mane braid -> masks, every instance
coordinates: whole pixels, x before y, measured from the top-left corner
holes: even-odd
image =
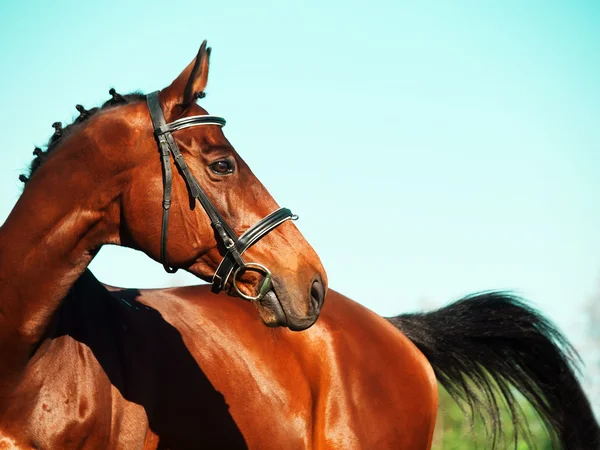
[[[58,145],[64,138],[70,135],[77,126],[87,120],[99,111],[112,107],[144,100],[146,96],[139,92],[134,92],[124,95],[118,94],[112,87],[109,93],[111,98],[98,107],[87,110],[81,105],[75,105],[79,115],[71,124],[63,127],[59,121],[52,124],[55,130],[54,134],[50,137],[47,145],[47,149],[44,153],[40,148],[36,147],[34,151],[35,157],[29,165],[28,175],[19,175],[19,180],[26,184],[37,169],[41,166],[48,156]]]

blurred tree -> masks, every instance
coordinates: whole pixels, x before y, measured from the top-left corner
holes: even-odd
[[[477,416],[473,422],[468,413],[462,411],[459,406],[441,386],[439,386],[439,407],[432,449],[437,450],[488,450],[491,445],[491,437],[487,434],[485,423]],[[541,421],[534,409],[523,399],[520,404],[528,421],[533,447],[527,445],[526,441],[521,436],[518,441],[517,450],[527,450],[531,449],[542,450],[552,450],[551,442]],[[504,435],[497,446],[497,450],[505,450],[514,448],[513,439],[513,428],[508,409],[504,408],[501,412]]]
[[[600,414],[600,283],[599,281],[596,292],[588,299],[585,308],[586,330],[587,338],[585,346],[583,351],[586,362],[585,372],[587,392],[589,393],[591,401],[597,416]]]

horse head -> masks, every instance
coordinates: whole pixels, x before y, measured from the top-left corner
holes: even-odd
[[[223,134],[224,119],[210,115],[196,101],[203,97],[208,78],[210,50],[204,41],[196,57],[169,86],[148,96],[137,94],[121,95],[111,90],[112,99],[99,108],[89,111],[79,105],[80,118],[64,130],[58,123],[47,153],[37,153],[36,173],[25,179],[29,190],[41,185],[43,179],[53,178],[59,191],[57,198],[69,201],[93,190],[94,195],[82,201],[94,210],[93,246],[96,250],[106,244],[122,245],[142,251],[152,258],[163,263],[168,272],[183,269],[212,284],[215,291],[225,290],[251,301],[255,304],[264,323],[269,326],[285,326],[293,330],[304,330],[316,322],[326,294],[327,278],[318,256],[290,219],[297,218],[288,209],[280,207]]]

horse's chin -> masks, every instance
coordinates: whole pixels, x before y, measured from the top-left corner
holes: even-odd
[[[266,326],[271,327],[284,327],[288,326],[286,315],[276,294],[272,289],[266,293],[262,299],[253,302],[257,308],[261,319]]]
[[[299,318],[285,312],[275,291],[271,290],[259,301],[253,302],[258,309],[259,315],[265,325],[269,327],[285,327],[292,331],[302,331],[311,327],[319,317],[318,312],[309,316]]]

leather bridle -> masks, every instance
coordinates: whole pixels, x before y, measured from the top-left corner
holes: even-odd
[[[213,125],[223,127],[226,123],[224,118],[208,115],[184,117],[167,124],[159,100],[158,90],[146,96],[155,135],[159,148],[163,174],[163,208],[160,256],[164,269],[170,274],[178,270],[169,266],[167,254],[167,245],[169,214],[172,191],[172,173],[169,154],[173,154],[174,162],[184,179],[191,197],[197,199],[209,217],[216,236],[217,243],[221,243],[225,249],[223,258],[212,279],[212,292],[220,292],[225,286],[233,271],[232,285],[239,295],[248,300],[260,300],[271,288],[271,273],[264,265],[254,262],[245,262],[241,256],[248,248],[285,221],[298,219],[288,208],[280,208],[256,223],[239,237],[225,221],[189,169],[173,137],[172,132],[194,126]],[[237,276],[244,270],[254,270],[264,274],[264,278],[256,296],[249,296],[241,292],[237,285]]]

